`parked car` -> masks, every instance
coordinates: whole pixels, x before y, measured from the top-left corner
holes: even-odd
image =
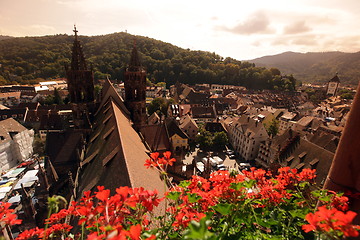
[[[205,167],[204,163],[200,162],[198,162],[196,163],[196,167],[200,172],[204,172],[205,168]]]
[[[231,159],[235,159],[237,157],[233,154],[231,155],[229,155],[230,160]]]
[[[233,155],[234,153],[234,151],[232,150],[227,150],[226,153],[228,155]]]
[[[214,156],[212,157],[213,159],[216,163],[217,164],[221,164],[225,161],[218,156]]]
[[[219,164],[218,166],[217,164],[217,169],[220,170],[226,170],[226,168],[224,164]]]
[[[223,161],[220,157],[216,156],[212,157],[205,158],[207,157],[202,158],[201,162],[202,161],[205,164],[209,163],[207,162],[209,161],[211,165],[211,166],[215,167],[219,164],[223,163]]]
[[[239,163],[239,170],[245,170],[243,169],[249,170],[251,167],[250,163]]]

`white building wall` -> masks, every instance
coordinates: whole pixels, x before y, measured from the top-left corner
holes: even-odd
[[[268,135],[264,127],[261,127],[256,134],[249,137],[249,131],[245,131],[244,134],[239,128],[231,126],[230,125],[228,133],[230,141],[235,151],[241,155],[245,160],[250,160],[255,159],[258,154],[260,143],[268,138]]]
[[[32,156],[33,152],[34,130],[26,130],[13,136],[13,140],[4,141],[0,146],[0,166],[1,170],[7,170],[16,166],[20,162],[25,160]]]
[[[33,153],[33,146],[34,136],[34,132],[31,128],[31,130],[26,130],[21,132],[17,134],[13,137],[15,149],[15,154],[19,161],[23,161],[29,158]]]
[[[8,140],[10,141],[6,141],[1,144],[0,145],[0,163],[1,171],[7,170],[11,168],[16,166],[18,163],[17,159],[14,157],[12,149],[12,140]]]

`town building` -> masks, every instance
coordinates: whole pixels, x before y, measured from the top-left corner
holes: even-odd
[[[296,169],[300,171],[305,168],[316,169],[316,182],[321,185],[323,185],[331,165],[334,153],[327,150],[320,146],[301,137],[299,133],[289,129],[283,134],[267,140],[268,141],[261,142],[259,152],[255,160],[259,167],[275,171],[280,167],[288,167]]]
[[[198,132],[199,127],[198,126],[196,122],[190,115],[187,114],[180,118],[179,126],[182,131],[192,140],[194,141]]]
[[[2,171],[7,170],[15,166],[21,162],[29,158],[33,154],[33,149],[32,145],[34,140],[34,130],[29,130],[24,127],[17,121],[11,118],[4,120],[0,121],[0,167]]]
[[[225,126],[227,130],[230,142],[236,152],[240,155],[242,159],[249,161],[250,160],[254,160],[258,154],[260,143],[268,139],[269,137],[267,133],[265,128],[262,123],[249,117],[245,115],[240,116],[242,117],[236,118],[227,118],[224,122]]]

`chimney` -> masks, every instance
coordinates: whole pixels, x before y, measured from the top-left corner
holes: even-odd
[[[247,122],[249,122],[250,118],[248,115]]]

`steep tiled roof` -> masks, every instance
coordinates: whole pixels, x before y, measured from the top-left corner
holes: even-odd
[[[316,183],[323,184],[330,168],[334,154],[331,152],[322,148],[321,147],[301,138],[299,143],[296,148],[290,155],[294,157],[292,161],[283,163],[292,168],[296,168],[300,170],[304,168],[316,169]]]
[[[216,115],[215,110],[213,106],[193,106],[192,109],[192,114],[194,118],[216,118]]]
[[[6,141],[11,139],[11,137],[10,133],[13,132],[19,133],[20,132],[27,130],[27,129],[15,120],[11,118],[8,118],[8,119],[0,121],[0,133],[1,139],[0,141]]]
[[[337,146],[339,142],[339,137],[334,135],[333,134],[321,131],[316,131],[313,136],[309,137],[309,141],[329,151],[333,153],[335,153]]]
[[[184,128],[185,126],[191,122],[197,129],[198,127],[196,123],[193,118],[192,118],[188,115],[184,115],[180,120],[180,128]]]
[[[164,124],[157,124],[155,125],[146,125],[141,128],[140,131],[144,139],[151,151],[163,151],[170,150],[171,146],[166,128]]]
[[[176,134],[180,136],[182,138],[188,138],[188,137],[179,127],[173,119],[166,119],[166,121],[165,122],[168,134],[168,135],[171,139],[172,136]]]
[[[80,179],[79,191],[80,193],[86,190],[93,190],[95,186],[100,185],[104,186],[109,189],[114,193],[115,189],[121,186],[140,187],[151,190],[157,189],[161,193],[163,190],[163,185],[156,170],[152,169],[145,169],[144,162],[148,157],[147,150],[142,142],[140,137],[132,127],[128,116],[128,112],[120,97],[109,81],[107,81],[103,89],[103,99],[95,116],[94,129],[90,136],[87,146],[85,159],[81,164],[83,167]]]
[[[151,123],[158,123],[160,120],[160,118],[156,112],[154,112],[150,117],[149,115],[148,122]]]

